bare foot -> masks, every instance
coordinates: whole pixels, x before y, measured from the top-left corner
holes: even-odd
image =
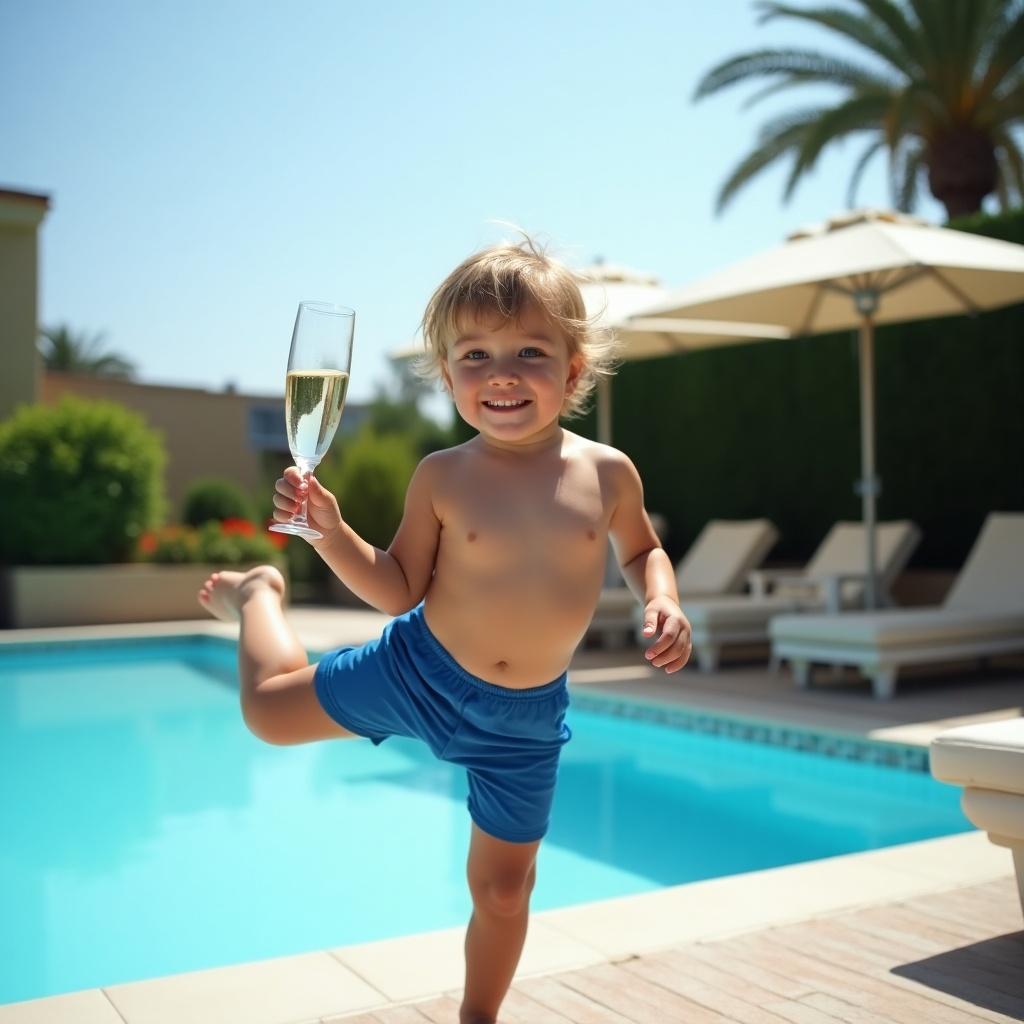
[[[274,566],[262,565],[254,568],[245,573],[232,571],[214,572],[205,582],[198,595],[199,603],[214,616],[225,621],[237,621],[240,617],[240,610],[245,601],[261,590],[268,589],[283,597],[285,589],[285,582],[280,572]]]

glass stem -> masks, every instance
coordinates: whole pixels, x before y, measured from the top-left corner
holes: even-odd
[[[299,512],[293,517],[293,521],[304,525],[308,525],[308,485],[309,479],[313,474],[318,462],[296,458],[296,465],[307,485],[306,497],[303,498]]]

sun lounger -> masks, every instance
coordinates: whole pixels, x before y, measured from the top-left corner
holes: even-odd
[[[760,564],[778,539],[778,531],[767,518],[743,521],[709,520],[676,567],[676,581],[682,598],[742,592],[750,571]],[[639,624],[640,604],[625,583],[602,590],[589,632],[609,638],[633,635]]]
[[[788,612],[823,611],[837,613],[843,608],[859,606],[863,602],[866,552],[866,540],[863,525],[857,522],[839,522],[833,526],[803,571],[755,571],[750,574],[751,594],[681,602],[691,625],[694,651],[700,670],[708,672],[717,670],[723,646],[767,644],[769,624],[773,617]],[[877,524],[877,557],[879,586],[885,596],[920,540],[920,530],[910,520]]]
[[[961,803],[964,814],[975,826],[988,832],[991,843],[1011,849],[1021,906],[1024,911],[1024,718],[1018,718],[967,725],[943,731],[932,740],[930,748],[930,766],[932,775],[938,780],[964,787]]]
[[[991,513],[943,605],[930,608],[895,609],[828,616],[779,616],[770,624],[774,658],[791,662],[797,686],[809,686],[813,663],[856,666],[872,682],[874,696],[887,699],[893,695],[900,666],[972,659],[1024,651],[1024,513]]]

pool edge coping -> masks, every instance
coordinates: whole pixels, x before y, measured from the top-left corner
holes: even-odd
[[[971,832],[718,878],[532,914],[527,944],[516,978],[534,977],[620,960],[694,942],[707,942],[845,911],[894,902],[1012,876],[1008,852],[991,844],[983,832]],[[219,1024],[280,1024],[333,1019],[461,990],[463,926],[313,952],[201,970],[0,1005],[1,1024],[41,1021],[64,1024],[81,1021],[82,1000],[109,1008],[111,1024],[147,1024],[184,1019],[218,1020]],[[264,1010],[280,1002],[282,986],[309,997],[335,1000],[309,1013],[309,1006],[257,1017],[239,1003]],[[228,1004],[238,1011],[223,1016]],[[97,1024],[106,1024],[107,1017],[97,1015]]]

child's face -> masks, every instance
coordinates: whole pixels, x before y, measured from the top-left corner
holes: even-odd
[[[557,429],[559,416],[566,396],[571,393],[582,366],[581,356],[571,356],[565,335],[534,308],[527,307],[518,321],[503,322],[495,315],[477,320],[469,317],[460,322],[458,335],[451,347],[442,374],[459,412],[465,421],[483,434],[503,442],[520,443],[540,440]]]

